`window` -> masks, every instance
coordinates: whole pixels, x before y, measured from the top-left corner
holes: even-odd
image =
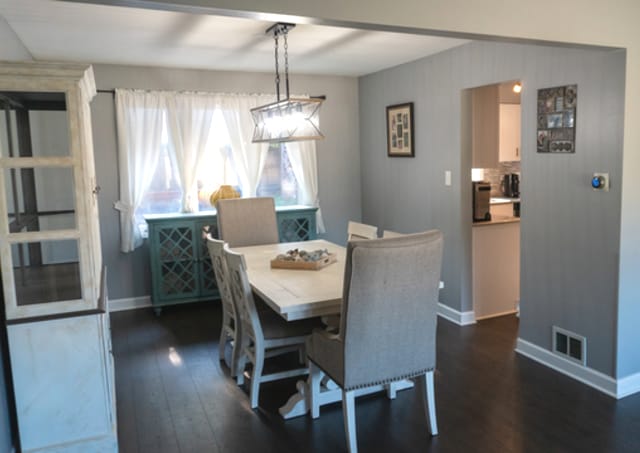
[[[116,116],[118,125],[120,161],[128,163],[120,171],[120,199],[113,206],[121,212],[121,251],[127,253],[140,246],[146,234],[144,215],[212,210],[209,200],[212,192],[222,185],[232,185],[239,191],[250,190],[260,196],[274,197],[276,205],[317,204],[317,166],[314,142],[301,144],[277,145],[269,148],[264,145],[245,148],[245,136],[251,127],[250,108],[271,96],[204,93],[182,93],[116,89]],[[266,150],[266,155],[258,154],[257,149]],[[181,135],[172,137],[174,129]],[[261,172],[257,175],[258,165],[262,165]]]
[[[269,148],[266,160],[257,190],[257,196],[266,196],[274,198],[276,205],[293,205],[298,203],[298,185],[287,152],[286,146],[283,144],[279,145],[273,145]]]
[[[237,174],[229,137],[222,113],[217,110],[213,117],[210,133],[207,142],[207,152],[199,167],[197,175],[198,205],[200,211],[212,210],[209,200],[211,193],[223,184],[229,184],[242,193]],[[171,152],[167,126],[165,118],[161,141],[161,154],[154,172],[153,181],[143,197],[143,202],[138,212],[140,214],[172,213],[180,212],[182,193],[177,174],[177,169]],[[292,205],[298,203],[298,185],[290,164],[285,147],[276,145],[269,149],[257,192],[257,196],[269,196],[274,198],[277,205]]]

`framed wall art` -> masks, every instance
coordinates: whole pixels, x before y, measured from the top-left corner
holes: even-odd
[[[387,139],[387,153],[389,157],[414,157],[414,140],[413,107],[413,103],[405,103],[386,107]]]
[[[537,153],[575,153],[575,138],[577,95],[577,84],[559,87],[547,88],[538,90],[537,119]]]

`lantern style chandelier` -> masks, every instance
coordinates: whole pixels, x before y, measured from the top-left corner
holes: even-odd
[[[276,143],[309,140],[316,140],[325,138],[319,129],[319,113],[324,97],[296,98],[291,98],[289,90],[288,63],[288,47],[287,36],[290,29],[295,28],[295,24],[283,23],[277,23],[266,30],[266,34],[272,34],[275,42],[275,80],[277,101],[250,110],[255,126],[252,143]],[[281,100],[280,93],[279,48],[279,39],[282,35],[284,43],[284,59],[285,97]]]

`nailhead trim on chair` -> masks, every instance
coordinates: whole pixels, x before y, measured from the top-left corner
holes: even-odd
[[[344,390],[347,391],[363,388],[372,387],[372,386],[388,384],[394,382],[419,376],[435,370],[435,368],[428,368],[423,370],[407,374],[402,375],[392,378],[373,382],[365,384],[356,385],[356,386],[345,387]]]

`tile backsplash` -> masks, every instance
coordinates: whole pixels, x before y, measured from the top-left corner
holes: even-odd
[[[520,179],[522,180],[520,161],[512,161],[508,162],[500,162],[498,168],[484,168],[484,180],[489,182],[491,185],[491,196],[504,196],[500,188],[503,175],[510,173],[516,173],[520,174]]]

